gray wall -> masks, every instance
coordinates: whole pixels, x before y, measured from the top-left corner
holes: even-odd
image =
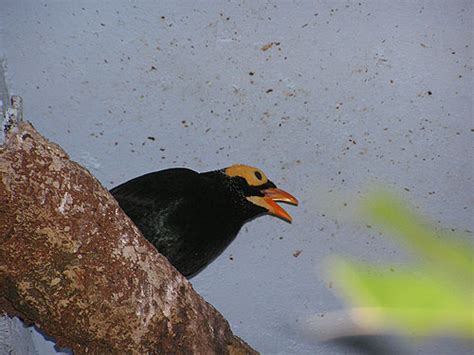
[[[192,282],[195,288],[229,320],[234,331],[262,353],[356,353],[357,349],[330,343],[320,343],[302,335],[301,324],[306,317],[344,306],[322,271],[323,261],[331,255],[348,255],[362,261],[383,262],[395,268],[410,259],[403,250],[384,236],[362,224],[350,223],[345,212],[354,207],[354,200],[375,184],[387,186],[399,192],[417,208],[440,225],[462,231],[473,230],[472,35],[472,1],[232,1],[37,1],[0,0],[0,52],[6,59],[9,90],[24,97],[25,115],[43,135],[60,144],[73,158],[86,166],[107,188],[146,172],[173,166],[186,166],[202,172],[240,162],[261,167],[275,183],[299,197],[301,205],[287,208],[294,218],[292,226],[272,217],[262,217],[246,225],[230,248]],[[441,341],[408,344],[409,349],[422,353],[469,352],[463,344]],[[298,258],[292,255],[297,249],[302,251]],[[270,43],[274,45],[265,51],[261,48]]]

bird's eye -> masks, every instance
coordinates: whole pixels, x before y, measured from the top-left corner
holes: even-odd
[[[256,171],[255,170],[255,175],[258,180],[262,180],[262,174],[260,172]]]

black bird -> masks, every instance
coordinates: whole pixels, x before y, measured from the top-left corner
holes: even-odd
[[[286,202],[297,206],[298,200],[288,193],[277,188],[260,169],[244,165],[234,165],[224,169],[201,173],[185,168],[174,168],[150,173],[133,179],[114,188],[110,191],[124,211],[138,227],[146,239],[152,243],[162,255],[166,257],[175,268],[188,278],[196,275],[221,254],[228,245],[233,241],[241,227],[248,221],[262,214],[272,214],[288,222],[292,220],[290,215],[275,202]]]

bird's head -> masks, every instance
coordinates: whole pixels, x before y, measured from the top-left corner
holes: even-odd
[[[277,188],[275,184],[269,180],[263,171],[257,168],[245,165],[233,165],[222,170],[224,174],[232,180],[233,184],[237,186],[238,190],[243,193],[244,199],[262,213],[268,213],[278,217],[288,222],[292,222],[292,217],[281,207],[276,202],[283,202],[295,205],[298,205],[298,200],[293,196],[287,192]]]

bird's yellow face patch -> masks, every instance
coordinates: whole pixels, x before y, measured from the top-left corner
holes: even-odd
[[[236,177],[236,176],[244,178],[247,181],[248,185],[256,187],[262,185],[266,184],[268,182],[268,178],[266,176],[263,171],[257,168],[245,165],[234,165],[225,169],[225,174],[231,177]]]

